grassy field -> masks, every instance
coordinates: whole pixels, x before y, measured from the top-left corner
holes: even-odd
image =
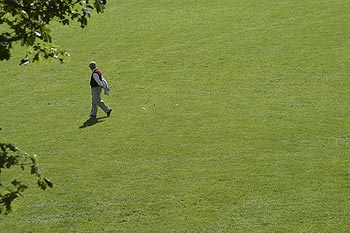
[[[9,232],[347,232],[350,227],[350,119],[349,77],[350,71],[350,4],[344,0],[303,1],[299,0],[246,0],[128,1],[109,1],[105,14],[92,16],[87,29],[81,30],[76,26],[65,29],[58,27],[52,30],[54,41],[72,54],[70,61],[62,65],[54,62],[17,66],[22,54],[16,50],[11,61],[0,63],[2,85],[1,90],[0,141],[13,143],[22,149],[39,155],[43,174],[54,182],[55,188],[42,192],[32,184],[23,197],[14,203],[14,212],[7,216],[0,216],[0,231]],[[113,89],[110,96],[103,99],[114,109],[111,118],[105,118],[101,109],[98,114],[99,122],[82,128],[90,113],[89,61],[94,59]]]

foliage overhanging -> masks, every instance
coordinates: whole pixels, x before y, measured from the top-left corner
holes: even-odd
[[[9,213],[12,209],[11,205],[13,201],[17,198],[21,196],[24,191],[28,186],[21,181],[17,180],[17,178],[12,178],[14,179],[8,182],[8,183],[2,180],[3,170],[18,167],[22,170],[28,169],[30,170],[30,174],[36,176],[38,185],[40,189],[44,190],[48,187],[53,187],[53,183],[49,180],[41,175],[38,165],[37,160],[37,156],[34,154],[30,154],[23,151],[11,144],[0,143],[0,213]]]
[[[53,45],[49,27],[51,22],[57,21],[64,26],[69,25],[73,22],[78,22],[81,28],[85,28],[88,23],[88,19],[91,15],[89,11],[94,10],[98,13],[103,13],[105,7],[106,1],[98,0],[88,1],[90,0],[48,0],[44,1],[40,0],[0,0],[0,23],[2,30],[0,30],[0,61],[11,59],[11,50],[15,43],[20,43],[21,46],[28,47],[28,51],[20,64],[25,64],[30,61],[34,62],[40,60],[41,58],[45,60],[51,58],[57,59],[62,62],[70,55],[67,52]]]

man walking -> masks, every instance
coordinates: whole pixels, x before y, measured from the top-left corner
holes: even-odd
[[[107,115],[108,118],[113,110],[107,106],[103,101],[101,98],[101,92],[103,85],[103,76],[100,70],[96,67],[96,62],[92,61],[89,64],[89,66],[92,71],[91,80],[90,78],[90,83],[92,94],[92,107],[90,115],[91,118],[96,118],[98,107],[102,108],[102,109]]]

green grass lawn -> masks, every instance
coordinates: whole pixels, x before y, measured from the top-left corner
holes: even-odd
[[[54,188],[43,192],[36,188],[34,183],[14,205],[14,211],[9,215],[0,217],[0,230],[6,232],[347,232],[350,227],[350,162],[349,158],[350,136],[349,82],[350,64],[350,6],[346,0],[292,1],[225,0],[155,1],[109,1],[104,15],[93,15],[86,30],[80,30],[78,25],[66,29],[58,27],[53,29],[53,40],[71,53],[70,61],[62,65],[55,62],[18,66],[22,53],[16,49],[11,61],[0,63],[2,85],[1,90],[0,141],[13,143],[22,149],[39,155],[42,173],[54,182]],[[103,98],[114,110],[109,119],[99,109],[97,124],[82,128],[90,113],[89,60],[95,60],[112,87],[111,96]]]

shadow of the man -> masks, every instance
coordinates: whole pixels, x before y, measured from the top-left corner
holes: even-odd
[[[104,122],[104,120],[100,120],[105,118],[107,117],[101,117],[97,118],[91,117],[85,121],[79,128],[84,128],[95,125],[95,124],[99,123]]]

